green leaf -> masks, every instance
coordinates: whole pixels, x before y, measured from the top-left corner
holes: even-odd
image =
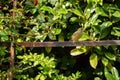
[[[75,22],[79,19],[76,17],[71,17],[70,20],[70,22]]]
[[[115,18],[116,17],[120,18],[120,11],[116,11],[112,14]]]
[[[85,22],[84,27],[85,29],[89,29],[91,26],[90,22],[86,21],[88,22]]]
[[[77,15],[78,16],[83,16],[82,11],[83,10],[75,9],[71,9],[67,10]]]
[[[17,56],[18,59],[23,59],[23,56]]]
[[[67,14],[67,10],[65,8],[61,8],[58,10],[58,14],[61,14],[59,15],[63,14]]]
[[[97,21],[98,15],[99,14],[93,14],[93,15],[89,20],[92,25],[94,25],[95,21]]]
[[[95,11],[96,13],[97,14],[103,16],[108,17],[107,13],[100,7],[96,7]]]
[[[52,28],[51,31],[54,35],[57,35],[61,33],[61,29],[59,28]]]
[[[39,63],[39,61],[34,61],[34,64],[32,65],[37,66]]]
[[[97,46],[93,48],[95,53],[97,53],[99,55],[104,55],[104,53],[102,49],[102,47],[98,46]]]
[[[111,17],[111,20],[113,24],[119,22],[120,20],[120,18],[118,17]]]
[[[102,62],[104,66],[107,66],[109,61],[108,60],[107,58],[103,57],[102,58]]]
[[[98,56],[94,53],[92,54],[91,55],[89,60],[90,62],[90,64],[92,68],[96,69],[98,62]]]
[[[6,47],[0,47],[0,56],[2,56],[6,55],[8,51],[7,51]],[[2,60],[1,59],[1,61],[2,61]]]
[[[42,8],[41,6],[41,10],[50,12],[51,13],[55,15],[56,13],[51,7],[47,6],[43,6]]]
[[[8,34],[8,32],[6,31],[0,31],[1,42],[2,41],[7,41],[9,39]]]
[[[64,35],[61,33],[62,34],[58,35],[58,41],[62,42],[63,40],[64,42]]]
[[[77,56],[83,54],[83,53],[87,52],[87,51],[86,47],[80,47],[78,48],[79,47],[76,48],[71,50],[70,55],[75,56]]]
[[[115,54],[108,52],[106,52],[105,55],[109,60],[116,61],[116,57]]]
[[[87,0],[87,2],[88,4],[93,3],[95,3],[96,0]]]
[[[108,36],[110,32],[110,28],[109,27],[105,27],[105,28],[101,30],[100,35],[101,40],[102,39]]]
[[[112,25],[112,22],[108,21],[106,21],[101,24],[102,29],[105,29],[103,28],[108,27]]]
[[[0,32],[0,36],[6,35],[6,33],[1,31]]]
[[[7,41],[9,39],[7,35],[1,37],[1,41]]]
[[[51,40],[56,40],[56,35],[49,33],[48,35]]]
[[[49,53],[51,52],[52,48],[53,47],[45,47],[46,52]]]
[[[53,5],[55,5],[58,0],[47,0]]]
[[[115,36],[116,36],[120,37],[120,28],[114,27],[113,28],[111,34]]]
[[[112,74],[110,73],[109,72],[107,68],[105,66],[104,71],[104,73],[107,80],[115,80]]]
[[[101,78],[97,77],[95,77],[94,80],[103,80]]]
[[[97,1],[98,4],[103,5],[103,0],[97,0]],[[95,1],[96,1],[96,0],[95,0]]]
[[[87,5],[87,6],[84,11],[84,17],[85,15],[86,19],[89,19],[90,15],[91,17],[91,13],[93,13],[95,11],[94,6],[90,5]]]
[[[101,35],[101,39],[106,37],[110,32],[110,27],[108,27],[112,25],[113,24],[109,21],[107,21],[105,22],[100,25],[101,29],[101,33],[100,31]]]
[[[80,37],[79,41],[88,40],[89,40],[89,37],[88,33],[84,32],[83,31],[81,38]]]
[[[111,71],[114,78],[114,80],[119,80],[120,78],[119,79],[119,74],[116,68],[114,66]]]
[[[94,3],[102,5],[103,4],[103,0],[87,0],[88,5],[89,4],[91,3],[96,4]]]

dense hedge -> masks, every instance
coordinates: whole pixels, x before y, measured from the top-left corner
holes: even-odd
[[[67,41],[71,40],[71,36],[73,41],[83,41],[88,40],[88,41],[111,40],[119,40],[120,38],[120,0],[63,0],[17,0],[16,7],[13,6],[13,2],[9,0],[1,0],[0,3],[0,42],[26,42],[30,41],[34,42],[55,41]],[[15,63],[13,73],[13,78],[17,80],[119,80],[119,71],[120,71],[119,67],[120,57],[119,53],[120,47],[118,46],[104,46],[98,47],[100,46],[90,47],[87,46],[83,47],[79,46],[75,47],[61,47],[53,48],[49,47],[41,48],[30,48],[20,47],[16,45],[15,50]],[[5,47],[0,47],[0,80],[8,80],[9,72],[9,48]],[[15,16],[13,20],[12,13],[15,12]]]

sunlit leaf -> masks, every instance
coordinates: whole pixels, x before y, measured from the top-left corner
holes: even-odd
[[[80,37],[79,41],[88,40],[89,40],[90,37],[89,37],[88,33],[83,32],[81,38]]]
[[[107,66],[108,64],[108,59],[104,57],[102,57],[102,62],[104,66]]]
[[[75,8],[74,13],[79,16],[83,16],[82,11],[81,9],[76,9]]]
[[[103,80],[101,78],[97,77],[95,77],[94,80]]]
[[[6,35],[1,37],[1,41],[6,41],[10,38]]]
[[[106,21],[101,24],[102,29],[104,29],[104,27],[108,27],[112,25],[112,22],[110,21]]]
[[[115,36],[120,36],[120,28],[114,27],[113,28],[111,34]]]
[[[116,58],[115,54],[108,52],[106,52],[105,55],[109,60],[111,60],[115,61],[116,59]]]
[[[95,10],[96,14],[107,17],[108,16],[107,13],[102,9],[104,8],[98,7],[97,6]]]
[[[51,33],[48,34],[48,35],[51,40],[56,40],[56,35]]]
[[[79,19],[76,17],[71,17],[70,20],[70,22],[75,22]]]
[[[19,42],[23,42],[23,40],[19,38],[15,41]]]
[[[57,35],[61,33],[61,29],[59,28],[52,28],[51,30],[54,35]]]
[[[49,2],[53,5],[55,5],[58,0],[48,0],[48,2]]]
[[[42,8],[41,6],[41,10],[47,11],[53,14],[57,14],[56,13],[51,7],[47,6],[43,6]]]
[[[77,15],[78,16],[83,16],[82,11],[78,9],[69,9],[69,11]]]
[[[17,56],[18,59],[23,59],[23,57],[21,56]]]
[[[91,13],[92,13],[90,8],[86,8],[84,12],[84,14],[87,20],[91,15]]]
[[[115,80],[113,76],[108,70],[105,66],[104,71],[104,73],[107,80]]]
[[[96,4],[94,3],[102,5],[103,4],[103,0],[87,0],[88,5],[89,4],[91,3]]]
[[[100,25],[101,27],[101,39],[106,37],[110,32],[110,26],[113,24],[109,21],[107,21],[105,22]]]
[[[88,22],[85,22],[84,27],[86,29],[90,28],[91,26],[90,22],[86,21]]]
[[[79,49],[73,49],[72,51],[71,49],[70,55],[75,56],[77,56],[83,54],[83,52],[80,52]]]
[[[33,65],[35,66],[39,64],[39,61],[35,61]]]
[[[118,71],[114,66],[111,71],[113,76],[114,76],[115,80],[119,80],[119,78],[120,80]]]
[[[86,52],[87,51],[86,47],[81,47],[73,49],[72,49],[70,53],[70,55],[75,56],[81,55],[82,54]]]
[[[98,62],[98,58],[97,54],[93,53],[93,55],[92,53],[89,59],[90,64],[92,68],[96,69]]]
[[[88,20],[90,21],[93,26],[96,20],[97,22],[98,14],[93,14],[93,16]]]
[[[58,10],[58,14],[61,14],[59,15],[63,14],[67,14],[67,10],[64,8],[62,8]]]
[[[116,17],[120,18],[120,11],[116,11],[112,14],[115,18]]]

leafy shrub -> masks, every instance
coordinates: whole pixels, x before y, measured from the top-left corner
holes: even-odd
[[[36,41],[40,42],[47,41],[67,41],[71,39],[72,34],[78,30],[79,28],[83,28],[82,36],[77,41],[83,41],[87,40],[91,41],[108,40],[115,40],[113,39],[120,40],[120,29],[119,25],[120,19],[120,4],[119,0],[72,0],[68,1],[64,0],[38,0],[38,4],[33,1],[29,0],[17,0],[17,6],[15,7],[12,6],[12,2],[10,0],[0,1],[0,41],[3,42],[9,41],[14,42]],[[85,80],[89,80],[93,79],[97,80],[108,79],[106,80],[112,79],[119,80],[119,74],[118,76],[119,71],[119,54],[120,46],[103,46],[87,47],[89,46],[82,47],[80,46],[69,48],[64,47],[60,48],[33,48],[28,48],[20,47],[16,46],[16,53],[14,69],[14,78],[19,80],[22,79],[35,80],[33,79],[40,80],[48,79],[55,80],[74,80],[78,79]],[[2,65],[0,67],[1,67],[0,72],[1,79],[5,79],[8,77],[9,67],[2,69],[6,66],[3,65],[9,63],[8,48],[2,47],[0,49],[0,56]],[[13,20],[11,13],[15,11],[15,17]]]

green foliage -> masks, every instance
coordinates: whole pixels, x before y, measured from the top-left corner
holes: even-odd
[[[96,54],[94,52],[92,55],[91,53],[90,60],[89,59],[91,67],[95,68],[96,69],[98,62],[98,58]]]
[[[104,70],[105,76],[107,80],[119,80],[120,79],[119,76],[117,69],[114,67],[112,67],[111,71],[107,71],[109,70],[106,68]],[[110,74],[110,72],[111,72],[111,73]]]
[[[5,42],[12,41],[17,43],[18,42],[32,41],[36,42],[51,41],[68,41],[71,39],[71,35],[80,28],[83,28],[83,32],[81,37],[80,37],[79,41],[83,41],[90,40],[88,41],[110,40],[120,40],[120,26],[119,28],[120,22],[120,4],[119,0],[68,0],[70,1],[62,0],[38,0],[38,3],[35,7],[33,0],[17,0],[17,5],[15,9],[9,0],[0,1],[0,41]],[[84,80],[105,80],[103,79],[112,80],[119,80],[119,68],[117,72],[116,66],[118,68],[119,59],[119,54],[120,46],[104,46],[86,47],[78,46],[74,48],[68,48],[64,47],[60,48],[53,48],[49,47],[45,48],[28,48],[20,47],[16,46],[15,51],[16,55],[15,59],[14,72],[14,78],[18,80],[46,80],[75,80],[79,79]],[[9,70],[9,66],[4,66],[9,63],[8,48],[4,47],[0,47],[0,59],[1,57],[0,66],[0,76],[2,80],[7,79]],[[16,12],[13,20],[12,12]]]
[[[78,47],[80,46],[76,47],[76,48],[71,50],[70,54],[73,56],[81,55],[82,54],[87,52],[87,47]]]
[[[47,57],[49,56],[45,57],[43,53],[41,54],[33,53],[29,53],[31,54],[24,54],[24,56],[17,56],[19,60],[20,59],[21,59],[21,63],[20,61],[19,66],[17,65],[19,68],[16,70],[14,71],[18,74],[13,76],[15,77],[14,78],[18,79],[19,80],[23,79],[22,80],[28,79],[32,80],[30,79],[35,80],[44,80],[48,79],[53,80],[63,80],[61,79],[68,80],[75,80],[81,77],[81,76],[80,72],[76,72],[76,74],[73,74],[73,73],[69,76],[67,77],[63,75],[59,75],[59,70],[55,69],[56,65],[56,61],[53,57],[51,58]],[[28,72],[29,72],[37,74],[34,78],[32,77],[30,77],[33,75],[32,73],[31,76],[28,75],[31,75],[27,73]],[[23,73],[27,75],[20,74]]]

